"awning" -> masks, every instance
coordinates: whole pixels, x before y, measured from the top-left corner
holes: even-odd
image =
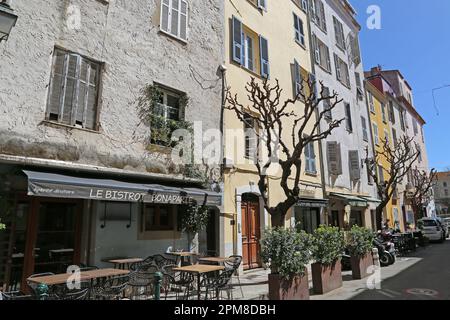
[[[375,203],[381,203],[381,200],[367,196],[360,196],[360,198],[361,198],[368,201],[368,202]]]
[[[29,171],[23,170],[28,178],[28,195],[33,196],[64,198],[130,202],[160,203],[165,204],[187,204],[194,200],[199,204],[203,204],[206,196],[206,204],[209,206],[220,206],[222,203],[222,197],[220,193],[194,188],[182,188],[153,184],[132,183],[114,180],[102,179],[84,178],[51,173]]]
[[[300,198],[300,200],[298,201],[296,206],[301,207],[317,207],[326,208],[328,205],[328,200],[324,199],[306,198]]]
[[[335,198],[337,198],[344,201],[349,205],[353,207],[366,207],[368,206],[368,202],[367,200],[360,197],[345,194],[335,193],[330,193],[330,197]]]

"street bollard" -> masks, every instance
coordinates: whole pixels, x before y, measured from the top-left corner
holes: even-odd
[[[379,253],[377,248],[373,248],[372,250],[372,254],[374,265],[380,268],[381,267],[379,259]]]
[[[157,272],[154,274],[154,278],[155,284],[154,282],[155,298],[153,299],[157,300],[160,300],[161,287],[162,279],[163,276],[161,272]]]
[[[49,289],[47,285],[45,284],[39,284],[36,289],[36,290],[38,294],[39,300],[46,300],[48,297],[48,291]]]

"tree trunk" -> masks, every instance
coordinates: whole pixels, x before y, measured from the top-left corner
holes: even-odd
[[[385,205],[379,205],[378,207],[377,205],[376,212],[376,220],[379,216],[380,218],[381,216],[382,222],[381,228],[385,227],[383,225],[383,216]]]
[[[271,223],[272,227],[284,227],[284,221],[285,215],[284,215],[280,213],[272,213],[271,216]]]

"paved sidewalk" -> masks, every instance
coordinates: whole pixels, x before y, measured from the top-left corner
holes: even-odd
[[[241,286],[242,284],[243,297],[238,284],[237,278],[233,278],[233,284],[236,286],[233,292],[233,298],[236,300],[267,300],[268,290],[268,278],[269,270],[260,269],[249,271],[240,276]],[[355,296],[368,289],[367,283],[369,278],[358,280],[352,280],[351,271],[343,271],[343,287],[324,295],[316,295],[311,292],[310,300],[345,300],[350,299]],[[420,254],[423,249],[419,248],[416,253],[412,253],[409,257],[398,257],[396,263],[388,267],[381,268],[381,281],[391,278],[421,261]],[[312,286],[311,270],[308,266],[310,290]],[[383,289],[383,282],[381,282],[381,289]]]

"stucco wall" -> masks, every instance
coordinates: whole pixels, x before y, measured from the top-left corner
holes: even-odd
[[[337,120],[346,118],[344,102],[350,103],[351,109],[353,132],[350,133],[346,128],[346,123],[344,119],[341,126],[333,131],[332,135],[322,142],[324,167],[324,174],[326,183],[327,191],[350,193],[365,194],[375,196],[375,191],[374,187],[368,185],[368,180],[365,168],[361,168],[361,179],[356,183],[350,181],[348,150],[358,150],[360,159],[364,159],[366,154],[366,147],[372,155],[373,151],[371,143],[363,140],[363,136],[361,120],[361,116],[365,117],[367,125],[369,117],[367,110],[365,98],[361,101],[357,99],[357,92],[355,76],[355,72],[360,73],[361,81],[364,79],[363,67],[362,63],[355,67],[355,63],[349,66],[349,73],[351,88],[349,89],[337,80],[334,53],[336,53],[342,60],[348,64],[348,52],[344,52],[336,46],[335,34],[333,20],[334,15],[343,25],[345,38],[351,32],[358,34],[358,30],[349,17],[342,9],[337,1],[327,0],[323,0],[324,4],[327,27],[327,33],[325,33],[313,23],[311,23],[312,32],[329,48],[331,67],[331,74],[325,71],[316,64],[315,69],[317,79],[323,81],[324,86],[329,87],[331,93],[335,90],[343,101],[332,110],[332,115],[333,119]],[[330,176],[327,163],[327,141],[337,141],[341,147],[342,171],[343,173],[336,178]],[[323,120],[321,124],[321,129],[324,130],[328,128],[328,122]],[[369,130],[369,142],[371,138]]]
[[[221,101],[221,82],[217,73],[218,66],[223,62],[223,3],[219,0],[191,0],[189,10],[189,38],[186,45],[159,32],[160,0],[111,0],[109,6],[100,1],[84,0],[46,0],[36,1],[18,0],[13,2],[13,7],[19,18],[7,42],[0,44],[0,112],[2,120],[0,124],[0,153],[60,160],[145,172],[168,173],[178,171],[175,167],[168,165],[165,158],[146,151],[144,142],[149,129],[141,125],[137,115],[136,102],[141,88],[155,81],[188,94],[190,104],[185,117],[188,121],[202,120],[204,129],[219,128]],[[101,97],[100,129],[98,133],[45,124],[44,122],[53,51],[55,45],[104,63],[102,79],[103,91]],[[80,29],[71,30],[67,26],[66,10],[72,4],[81,10]]]

